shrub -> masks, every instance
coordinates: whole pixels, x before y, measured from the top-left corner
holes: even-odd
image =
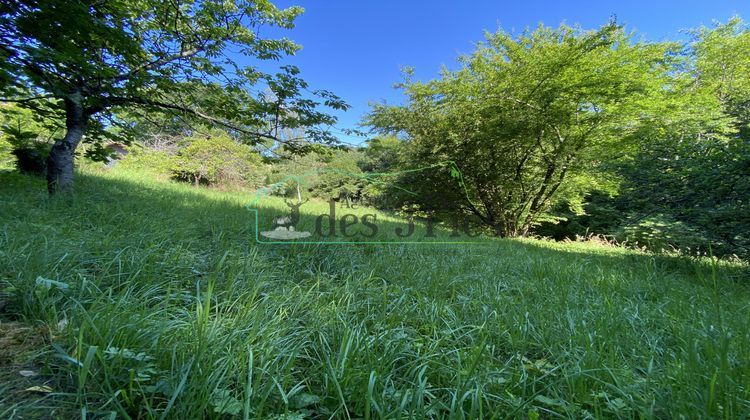
[[[21,147],[13,149],[13,154],[16,159],[16,167],[20,172],[38,175],[43,175],[46,171],[46,161],[50,150],[36,144],[31,147]]]
[[[7,142],[12,150],[11,152],[15,159],[15,163],[17,168],[20,172],[39,175],[45,174],[46,168],[46,161],[49,154],[50,145],[46,142],[39,139],[39,134],[33,131],[25,130],[20,123],[13,125],[7,125],[2,127],[2,131],[7,139]]]
[[[693,254],[697,252],[705,251],[708,240],[702,237],[699,231],[666,215],[658,214],[624,225],[615,236],[622,242],[639,247],[644,247],[652,252],[680,251],[687,254]]]
[[[150,173],[159,177],[170,177],[175,157],[168,152],[145,147],[129,147],[127,155],[121,159],[118,165],[119,169]]]
[[[221,134],[208,137],[193,137],[185,139],[183,145],[171,162],[171,172],[173,177],[178,180],[192,183],[196,185],[225,185],[258,187],[264,178],[259,154],[247,146],[237,143],[226,135]]]
[[[285,156],[272,164],[268,173],[265,179],[265,186],[273,186],[272,193],[277,196],[288,197],[296,197],[298,190],[301,194],[310,195],[318,184],[320,179],[320,172],[326,167],[321,154],[313,152],[299,156]]]
[[[6,169],[10,169],[14,167],[16,159],[12,152],[13,149],[11,143],[0,133],[0,170]]]
[[[361,153],[355,150],[339,150],[331,149],[327,151],[311,153],[293,158],[285,157],[275,164],[266,178],[266,185],[274,185],[273,194],[280,196],[295,196],[298,192],[307,196],[311,196],[325,200],[349,200],[362,198],[364,189],[367,184],[362,171],[358,165],[358,161],[361,157]]]
[[[65,121],[53,113],[37,112],[21,108],[15,104],[7,103],[0,103],[0,169],[10,169],[14,167],[23,173],[42,174],[46,172],[46,161],[53,141],[62,135]]]
[[[346,200],[361,196],[363,188],[367,184],[362,176],[363,174],[357,163],[360,157],[360,153],[350,150],[340,150],[335,152],[327,159],[325,169],[321,172],[318,182],[312,191],[313,195],[320,198],[327,199]]]

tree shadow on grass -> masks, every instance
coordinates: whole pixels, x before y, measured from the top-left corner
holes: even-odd
[[[16,226],[15,235],[29,235],[32,242],[42,235],[53,240],[58,236],[77,239],[76,249],[54,249],[59,257],[71,251],[94,253],[114,252],[125,247],[147,247],[166,242],[187,248],[198,257],[219,258],[228,248],[241,253],[253,249],[270,264],[282,260],[287,264],[299,264],[298,270],[309,270],[313,265],[331,272],[351,268],[355,259],[363,271],[369,259],[412,259],[412,266],[453,255],[480,263],[496,258],[529,258],[561,266],[584,263],[607,271],[642,270],[644,274],[659,277],[674,275],[706,287],[736,285],[747,291],[750,278],[747,264],[711,264],[708,260],[665,255],[654,255],[614,248],[524,240],[505,240],[493,238],[450,238],[450,229],[438,228],[438,240],[460,241],[469,243],[435,243],[433,238],[424,239],[426,227],[418,225],[409,241],[394,234],[399,230],[408,232],[407,223],[384,219],[378,222],[379,236],[372,238],[326,238],[320,244],[278,243],[256,243],[257,235],[254,216],[246,205],[253,200],[253,192],[224,194],[215,191],[187,186],[113,176],[78,173],[76,192],[68,197],[46,197],[43,180],[13,173],[2,173],[0,177],[0,195],[4,201],[3,223]],[[286,210],[280,202],[260,205],[259,230],[272,228],[274,218]],[[303,208],[300,217],[300,229],[313,229],[317,218],[328,211],[324,203],[307,213]],[[370,211],[361,208],[356,214],[360,217]],[[342,240],[348,243],[330,244]],[[382,244],[367,244],[374,241]]]
[[[317,330],[337,349],[350,331],[361,332],[362,344],[383,330],[404,335],[404,345],[421,344],[434,347],[444,355],[460,354],[462,348],[481,342],[479,332],[485,330],[506,361],[514,356],[569,364],[564,372],[578,372],[576,351],[595,368],[619,366],[620,351],[632,345],[638,352],[624,356],[633,367],[646,367],[651,356],[668,366],[674,353],[678,362],[685,360],[685,347],[714,350],[718,330],[735,334],[737,344],[746,335],[747,285],[742,274],[747,266],[719,264],[714,277],[710,263],[669,256],[656,256],[617,249],[537,241],[488,239],[469,244],[256,244],[254,221],[245,205],[252,194],[222,193],[187,186],[104,175],[79,174],[74,195],[48,198],[43,181],[14,174],[0,174],[0,288],[27,284],[27,295],[16,300],[35,307],[27,312],[36,319],[60,312],[62,301],[35,283],[36,276],[71,283],[71,290],[84,292],[82,282],[96,285],[76,298],[75,310],[100,298],[95,310],[106,309],[101,319],[106,326],[128,314],[117,305],[120,299],[146,319],[163,303],[170,307],[157,316],[168,318],[178,309],[190,313],[205,295],[207,283],[216,282],[217,317],[231,319],[236,305],[255,313],[255,303],[267,300],[281,319],[295,302],[321,307],[277,324],[305,332],[330,321],[326,329]],[[444,370],[448,387],[462,365],[448,361]],[[142,334],[141,325],[151,325],[159,335],[169,323],[137,324],[132,334]],[[129,317],[112,328],[117,334],[130,328]],[[325,370],[310,369],[299,374],[304,377],[320,377]],[[702,362],[694,372],[715,372],[710,362]],[[360,361],[364,379],[376,368]],[[599,384],[584,384],[583,392],[588,396]],[[302,224],[314,221],[315,212],[304,214]],[[0,399],[0,405],[29,402]],[[496,359],[491,367],[508,368]],[[224,334],[236,328],[230,323]],[[524,364],[518,373],[528,374]],[[648,338],[656,344],[643,345]]]

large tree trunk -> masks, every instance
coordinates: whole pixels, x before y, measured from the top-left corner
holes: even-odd
[[[69,191],[73,185],[74,164],[75,152],[86,130],[87,122],[87,116],[83,108],[80,95],[74,95],[65,99],[66,113],[66,132],[63,138],[55,142],[50,152],[47,162],[47,180],[49,193],[52,194],[59,192]]]

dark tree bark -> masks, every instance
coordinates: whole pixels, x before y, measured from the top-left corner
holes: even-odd
[[[75,151],[83,136],[86,130],[88,116],[82,104],[82,100],[80,94],[76,94],[64,99],[66,111],[66,132],[63,138],[55,142],[51,149],[47,162],[47,178],[48,190],[51,195],[60,192],[72,190],[73,183]]]

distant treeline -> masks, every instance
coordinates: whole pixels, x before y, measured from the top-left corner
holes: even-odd
[[[288,129],[265,142],[244,143],[240,132],[210,124],[189,124],[168,114],[120,115],[130,123],[128,137],[138,139],[125,153],[107,142],[118,138],[118,130],[110,128],[110,140],[90,142],[78,155],[113,164],[114,155],[123,169],[147,171],[198,185],[249,188],[276,184],[278,195],[354,201],[416,217],[445,220],[460,214],[476,227],[503,237],[534,235],[574,240],[593,236],[651,250],[750,258],[750,31],[743,21],[736,17],[725,24],[694,30],[686,43],[642,42],[613,22],[591,32],[563,25],[557,28],[540,27],[517,36],[501,31],[489,35],[474,53],[460,58],[461,68],[428,82],[413,81],[408,69],[400,86],[407,98],[401,106],[375,105],[363,122],[373,135],[359,147],[341,147],[306,139],[304,126]],[[60,120],[6,104],[3,109],[4,134],[0,142],[1,164],[42,172],[49,143],[60,133]],[[277,184],[291,175],[298,180]],[[429,166],[429,171],[410,171]]]

